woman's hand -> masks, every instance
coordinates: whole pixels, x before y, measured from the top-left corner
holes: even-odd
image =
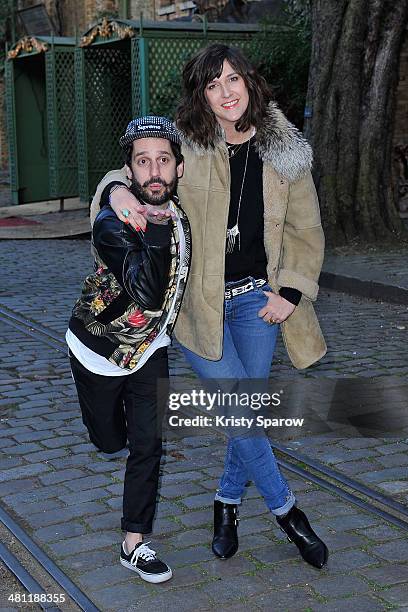
[[[292,314],[296,307],[296,306],[279,295],[265,290],[264,293],[268,298],[267,304],[258,312],[258,316],[268,323],[282,323]]]
[[[142,205],[125,185],[123,187],[115,189],[110,196],[110,204],[119,219],[123,222],[132,226],[136,230],[140,229],[145,230],[146,226],[146,207]]]
[[[175,219],[176,217],[175,213],[168,208],[164,209],[159,209],[155,206],[147,203],[144,207],[144,214],[147,220],[152,223],[157,224],[163,225],[167,224],[170,219]]]
[[[124,187],[113,190],[110,196],[111,207],[121,221],[132,226],[136,230],[145,230],[147,221],[156,224],[167,224],[170,219],[175,219],[176,215],[168,208],[164,209],[160,209],[153,205],[147,204],[141,204],[131,191]]]

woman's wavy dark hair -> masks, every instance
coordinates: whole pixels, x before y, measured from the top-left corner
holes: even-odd
[[[206,148],[214,146],[217,132],[217,120],[205,97],[205,88],[212,80],[221,76],[224,60],[227,60],[237,73],[243,78],[249,93],[249,103],[245,112],[235,126],[237,131],[247,131],[251,125],[258,128],[262,125],[267,109],[267,105],[273,98],[271,90],[266,81],[256,70],[243,54],[240,49],[222,44],[214,43],[199,51],[185,66],[182,73],[183,96],[176,111],[176,125],[187,137]]]

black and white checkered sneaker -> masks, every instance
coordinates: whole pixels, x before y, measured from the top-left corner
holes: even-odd
[[[149,542],[145,543],[141,542],[136,545],[132,552],[127,554],[125,544],[123,541],[121,548],[120,561],[123,566],[138,573],[141,578],[146,581],[152,583],[160,583],[169,580],[172,576],[172,571],[170,567],[156,557],[156,552],[148,547]]]

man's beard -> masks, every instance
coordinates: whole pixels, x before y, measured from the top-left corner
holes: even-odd
[[[173,198],[177,191],[178,181],[177,175],[169,184],[160,178],[153,178],[142,184],[137,181],[137,180],[132,173],[132,183],[130,189],[135,196],[146,204],[157,206],[161,205]],[[148,191],[149,184],[159,183],[165,187],[164,192],[160,192],[156,194]]]

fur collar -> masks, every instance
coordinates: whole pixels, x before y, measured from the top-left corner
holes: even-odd
[[[301,133],[285,116],[275,103],[270,102],[264,124],[257,132],[255,138],[257,151],[263,162],[270,163],[279,175],[285,178],[290,182],[295,182],[311,169],[313,157],[312,149]],[[226,139],[221,129],[219,135],[215,143],[215,147],[207,149],[190,139],[182,138],[183,144],[191,149],[197,155],[204,155],[215,151]]]

